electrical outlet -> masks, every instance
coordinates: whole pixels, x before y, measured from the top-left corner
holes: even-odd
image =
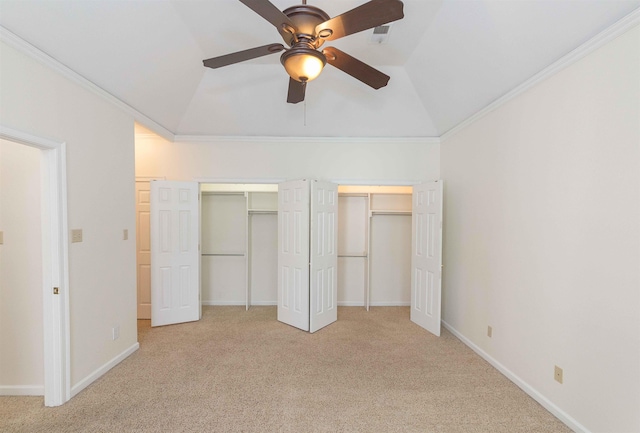
[[[563,383],[563,369],[557,366],[555,366],[554,371],[554,379],[561,384]]]
[[[120,331],[119,326],[116,326],[112,328],[112,338],[114,341],[118,339],[120,335]]]
[[[492,336],[492,328],[493,327],[489,326],[487,328],[487,335],[490,339]]]
[[[128,229],[124,229],[123,232],[123,240],[128,240]]]
[[[71,242],[74,243],[82,242],[83,240],[83,234],[82,229],[72,229],[71,232]]]

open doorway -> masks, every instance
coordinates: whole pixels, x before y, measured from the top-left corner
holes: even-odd
[[[29,175],[16,180],[24,191],[13,191],[14,185],[7,180],[2,181],[2,233],[2,260],[6,259],[6,254],[20,243],[15,252],[27,246],[26,254],[13,258],[16,266],[24,272],[33,272],[34,278],[28,281],[22,280],[16,283],[29,287],[26,297],[13,292],[8,283],[9,274],[2,275],[2,296],[12,303],[24,304],[36,311],[35,324],[27,324],[25,329],[17,330],[13,324],[2,323],[3,343],[16,343],[16,339],[9,337],[9,332],[20,332],[27,341],[21,343],[20,354],[11,359],[2,359],[13,371],[22,356],[27,357],[29,366],[23,371],[18,371],[18,382],[4,384],[0,383],[0,390],[3,394],[24,395],[44,395],[45,406],[56,406],[65,403],[70,397],[70,373],[68,279],[66,199],[65,144],[4,127],[0,127],[3,155],[8,157],[2,159],[2,175],[18,176],[16,172],[8,169],[10,163],[23,165]],[[7,200],[17,204],[20,200],[24,201],[15,210],[26,214],[27,221],[19,221],[10,213],[15,211],[7,205]],[[37,195],[37,199],[15,197],[15,193]],[[11,279],[24,278],[14,273]],[[37,173],[38,181],[33,184],[33,177]],[[41,345],[42,350],[35,348]]]

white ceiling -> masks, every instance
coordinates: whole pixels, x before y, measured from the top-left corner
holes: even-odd
[[[274,27],[237,0],[0,0],[0,25],[46,53],[175,134],[182,135],[253,136],[438,137],[640,6],[640,0],[404,0],[405,19],[393,23],[388,44],[371,43],[371,30],[328,43],[392,76],[388,86],[376,91],[328,65],[318,79],[308,84],[305,103],[286,104],[288,79],[277,54],[215,70],[204,68],[201,60],[282,40]],[[332,17],[362,4],[363,0],[308,0]],[[296,3],[287,0],[271,0],[281,10]]]

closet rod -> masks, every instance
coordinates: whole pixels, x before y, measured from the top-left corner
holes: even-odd
[[[203,253],[200,255],[205,256],[220,256],[239,257],[243,257],[246,255],[243,253]]]
[[[279,212],[276,210],[248,210],[248,213],[253,214],[276,214]]]
[[[412,215],[412,211],[371,211],[370,213],[370,217],[377,215],[394,216],[396,215],[401,216],[408,216]]]
[[[241,196],[245,196],[245,192],[234,192],[214,191],[202,191],[201,195],[216,195],[233,196],[237,195]]]
[[[365,255],[338,255],[338,258],[366,258],[369,256]]]

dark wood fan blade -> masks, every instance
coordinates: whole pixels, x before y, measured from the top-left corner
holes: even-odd
[[[292,21],[287,16],[268,0],[239,0],[244,4],[273,25],[281,32],[283,31],[283,23],[293,29],[296,28]]]
[[[375,89],[378,89],[387,85],[390,77],[368,65],[334,47],[326,47],[323,51],[328,63],[357,79]]]
[[[368,29],[404,18],[402,1],[396,0],[373,0],[320,24],[316,28],[316,33],[323,36],[330,29],[332,33],[323,39],[329,40],[333,40]]]
[[[229,54],[204,60],[203,61],[204,67],[214,68],[218,68],[248,60],[260,57],[279,52],[285,49],[282,44],[272,44],[250,49]]]
[[[290,77],[289,84],[287,102],[295,104],[304,101],[305,95],[306,83],[297,81]]]

